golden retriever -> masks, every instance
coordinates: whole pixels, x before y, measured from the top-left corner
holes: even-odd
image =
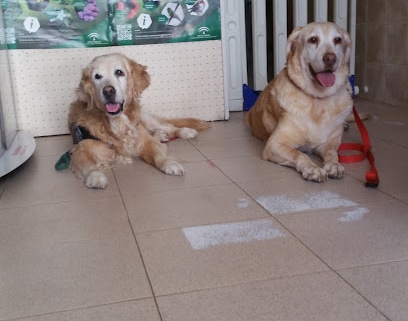
[[[345,120],[351,112],[353,104],[349,79],[349,64],[351,45],[350,37],[347,32],[335,24],[328,22],[316,22],[297,28],[288,36],[286,65],[282,70],[268,85],[262,92],[254,105],[246,115],[246,120],[253,134],[264,141],[266,145],[263,152],[263,159],[278,163],[282,165],[294,167],[301,174],[304,179],[319,182],[327,181],[327,177],[334,178],[342,178],[344,174],[344,168],[338,161],[337,150],[341,142]],[[313,153],[323,159],[323,168],[314,163],[307,153]]]
[[[86,186],[90,188],[104,189],[107,185],[107,178],[103,171],[118,163],[130,163],[134,157],[139,157],[168,175],[184,175],[184,168],[178,161],[167,156],[166,147],[162,142],[174,137],[188,139],[196,137],[198,131],[204,130],[210,127],[210,123],[194,118],[164,119],[143,112],[139,101],[141,94],[150,84],[150,78],[145,66],[141,65],[121,54],[117,53],[96,57],[82,72],[82,78],[76,91],[77,99],[70,106],[68,121],[75,145],[71,152],[70,169],[84,180]]]

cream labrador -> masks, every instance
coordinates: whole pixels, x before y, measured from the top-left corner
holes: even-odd
[[[350,113],[353,105],[349,80],[349,64],[351,44],[350,37],[346,31],[333,23],[314,22],[302,27],[297,28],[288,36],[287,49],[287,63],[280,73],[273,79],[263,91],[254,105],[249,111],[246,117],[247,122],[255,136],[266,142],[262,158],[282,165],[294,167],[301,174],[304,179],[319,182],[327,181],[327,177],[334,178],[342,178],[344,174],[344,168],[338,161],[337,150],[341,142],[345,120]],[[322,168],[314,162],[306,153],[313,153],[323,160]]]

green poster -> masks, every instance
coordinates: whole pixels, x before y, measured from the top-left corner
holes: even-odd
[[[108,46],[112,44],[106,1],[102,0],[1,0],[5,28],[5,31],[8,47],[12,49],[37,49],[59,47],[83,47]]]
[[[220,8],[219,0],[167,0],[157,1],[135,0],[0,0],[5,28],[1,30],[0,45],[6,45],[10,49],[27,49],[62,48],[149,44],[171,42],[179,42],[213,40],[221,38]]]

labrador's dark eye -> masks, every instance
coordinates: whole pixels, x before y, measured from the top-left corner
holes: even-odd
[[[334,44],[341,44],[342,42],[342,38],[341,37],[337,37],[335,38],[334,39]]]
[[[119,69],[115,71],[115,76],[120,77],[124,76],[125,75],[123,71]]]
[[[318,43],[319,42],[319,38],[318,38],[314,36],[312,38],[311,36],[307,42],[313,44],[313,45]]]
[[[95,74],[94,78],[95,76],[95,79],[100,80],[98,79],[102,79],[102,75],[98,74]]]

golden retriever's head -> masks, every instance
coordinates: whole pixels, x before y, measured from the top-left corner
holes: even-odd
[[[294,83],[307,93],[313,96],[322,98],[330,96],[337,92],[340,87],[348,86],[350,52],[351,48],[351,39],[347,32],[335,24],[330,22],[316,22],[308,24],[304,27],[299,27],[294,30],[288,38],[287,49],[287,64],[288,74]]]
[[[86,103],[89,110],[95,108],[105,112],[110,116],[115,116],[119,114],[129,106],[134,106],[137,102],[141,94],[150,85],[150,77],[146,71],[146,67],[139,64],[123,55],[118,53],[114,53],[97,57],[85,68],[83,69],[81,82],[77,90],[78,99]]]

